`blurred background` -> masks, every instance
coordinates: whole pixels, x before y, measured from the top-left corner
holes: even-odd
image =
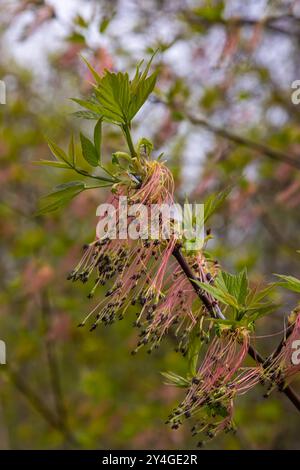
[[[50,158],[45,135],[66,148],[72,132],[92,133],[92,122],[79,120],[72,115],[76,108],[68,98],[89,94],[91,78],[80,58],[84,54],[100,74],[104,69],[133,71],[138,60],[149,58],[153,49],[161,47],[153,65],[161,69],[156,91],[138,115],[133,132],[136,139],[143,136],[153,138],[156,156],[163,152],[175,176],[178,200],[188,196],[192,202],[201,202],[211,192],[224,188],[233,178],[236,184],[227,202],[210,222],[215,237],[209,247],[223,267],[233,272],[247,266],[251,281],[263,284],[275,280],[273,273],[299,275],[300,171],[300,105],[291,103],[292,82],[300,78],[300,2],[285,0],[220,1],[164,0],[47,0],[0,0],[0,79],[6,83],[6,105],[0,105],[0,210],[1,252],[0,337],[7,345],[7,365],[0,365],[0,449],[7,449],[195,449],[196,443],[185,425],[174,432],[164,425],[165,418],[182,396],[182,392],[164,385],[160,372],[170,370],[184,375],[187,361],[175,352],[172,338],[165,340],[159,351],[149,357],[144,350],[132,358],[130,352],[136,340],[136,331],[132,328],[135,312],[111,327],[100,327],[93,333],[76,327],[93,302],[87,299],[88,287],[67,282],[66,275],[80,258],[82,245],[95,238],[96,206],[106,198],[106,191],[96,190],[83,193],[66,208],[43,217],[34,217],[39,197],[70,178],[67,172],[34,166],[31,161]],[[275,392],[268,400],[262,399],[263,389],[259,387],[239,401],[235,415],[238,431],[236,435],[221,435],[207,447],[218,449],[300,449],[300,416],[285,396]],[[258,350],[267,355],[279,341],[282,335],[260,338],[281,331],[287,314],[297,303],[297,296],[281,290],[276,299],[281,305],[273,315],[260,323],[255,341]],[[103,153],[108,161],[112,152],[123,148],[123,140],[113,127],[106,126]],[[292,385],[300,391],[299,377]],[[293,157],[299,166],[290,164]]]

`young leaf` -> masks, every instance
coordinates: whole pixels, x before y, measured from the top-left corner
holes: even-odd
[[[92,142],[86,137],[81,133],[80,134],[80,138],[81,142],[82,152],[84,158],[90,165],[94,167],[98,166],[100,157],[97,152]]]
[[[86,119],[91,120],[98,120],[99,118],[99,114],[92,111],[76,111],[71,114],[78,118]]]
[[[290,276],[275,274],[275,275],[281,279],[282,279],[282,281],[277,283],[279,285],[287,289],[295,292],[300,293],[300,280],[292,276]]]
[[[60,161],[50,160],[41,160],[37,161],[33,161],[32,163],[38,165],[48,166],[55,167],[59,168],[70,169],[70,166],[66,163]]]
[[[137,148],[145,152],[149,155],[150,155],[153,149],[153,143],[144,137],[140,139],[138,143]]]
[[[271,302],[264,302],[266,303],[261,303],[259,306],[247,309],[247,314],[249,318],[253,321],[255,321],[275,311],[276,306],[277,305]]]
[[[248,293],[248,281],[247,274],[246,270],[242,270],[239,274],[235,275],[222,271],[219,274],[216,279],[216,285],[220,286],[236,299],[239,306],[241,306],[245,304],[246,297]]]
[[[120,72],[116,74],[108,71],[107,70],[104,76],[95,88],[95,92],[97,99],[100,104],[100,108],[104,118],[105,118],[109,121],[115,122],[120,124],[124,124],[128,122],[128,108],[130,99],[129,80],[128,73],[124,74]]]
[[[131,100],[129,110],[129,120],[132,120],[148,98],[155,86],[157,78],[158,71],[156,71],[146,79],[141,79],[137,87],[136,86],[136,91]]]
[[[69,157],[74,167],[75,163],[76,157],[75,152],[74,135],[72,134],[69,145]]]
[[[200,287],[211,295],[217,300],[236,309],[238,309],[238,305],[236,299],[225,290],[216,285],[213,286],[213,285],[195,280],[194,282]]]
[[[84,190],[85,186],[84,182],[80,181],[74,181],[69,183],[63,184],[56,187],[53,192],[41,198],[39,204],[39,208],[36,215],[41,215],[46,213],[51,212],[66,204],[74,197]]]
[[[111,21],[112,17],[104,17],[101,22],[99,26],[99,31],[100,33],[104,33],[109,25]]]
[[[101,152],[102,134],[102,119],[99,119],[94,129],[94,143],[95,149],[97,153],[98,159],[98,161],[101,165]]]
[[[58,161],[59,160],[60,160],[66,163],[68,163],[68,157],[64,150],[60,148],[57,144],[49,139],[47,139],[48,145],[52,153]]]
[[[222,191],[216,194],[211,194],[207,199],[204,204],[204,222],[206,222],[211,216],[223,203],[232,190],[232,189],[231,185]]]
[[[248,281],[247,271],[248,270],[244,269],[239,273],[238,277],[239,281],[239,293],[237,299],[239,304],[241,305],[245,305],[247,295],[248,295],[249,288]]]
[[[183,377],[176,374],[172,372],[161,372],[161,376],[162,374],[167,380],[168,381],[164,383],[167,385],[172,385],[181,388],[186,388],[190,386],[190,381]]]
[[[81,56],[83,60],[87,66],[96,82],[96,83],[100,83],[101,82],[101,78],[100,76],[92,66],[87,60],[84,56]]]
[[[92,100],[83,100],[75,98],[72,98],[72,102],[73,101],[78,104],[82,107],[87,109],[95,115],[97,116],[97,119],[101,118],[101,116],[102,116],[98,105]]]
[[[98,184],[94,186],[90,186],[86,185],[83,181],[73,181],[59,185],[54,188],[54,191],[47,195],[42,197],[39,202],[39,208],[35,215],[41,215],[50,212],[54,211],[70,202],[73,198],[82,192],[82,191],[90,189],[107,187],[111,186],[111,183],[105,181],[101,184]]]

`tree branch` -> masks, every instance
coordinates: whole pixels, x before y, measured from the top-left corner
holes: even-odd
[[[267,17],[260,20],[242,17],[220,18],[212,18],[202,17],[189,12],[185,12],[184,16],[189,23],[207,28],[217,25],[223,26],[227,29],[231,29],[245,27],[251,27],[253,28],[260,27],[271,32],[292,37],[300,38],[299,18],[289,15]],[[280,21],[290,21],[286,28],[276,23]]]
[[[173,255],[190,281],[196,293],[199,297],[202,302],[210,315],[214,318],[219,318],[223,319],[225,318],[217,304],[217,302],[212,302],[207,295],[202,289],[197,286],[196,282],[193,282],[198,280],[192,271],[181,251],[179,247],[175,247],[173,251]],[[300,397],[296,393],[290,386],[286,386],[282,391],[289,399],[295,406],[300,413]],[[264,366],[266,362],[259,352],[249,344],[248,353],[255,361]]]
[[[68,424],[67,413],[64,401],[58,363],[55,350],[53,341],[46,337],[45,342],[48,365],[49,365],[50,379],[53,392],[54,399],[56,410],[57,419],[61,424],[64,429],[68,429]],[[42,314],[47,335],[49,329],[49,318],[51,310],[49,299],[47,292],[42,292],[41,297],[41,304]]]
[[[199,125],[205,128],[211,132],[232,142],[238,145],[244,146],[251,149],[272,159],[276,161],[282,162],[287,164],[299,170],[300,170],[300,159],[298,160],[283,152],[271,148],[264,144],[256,142],[248,138],[240,136],[224,129],[211,123],[203,118],[199,118],[195,116],[188,112],[183,113],[191,123],[195,125]]]
[[[174,111],[178,111],[184,117],[194,125],[198,125],[206,129],[214,134],[234,143],[248,148],[273,160],[287,164],[299,170],[300,170],[300,160],[286,153],[274,149],[262,143],[254,141],[246,137],[243,137],[227,130],[212,123],[202,117],[198,117],[186,110],[178,108],[175,105],[164,100],[156,97],[154,101],[155,102],[163,104]]]

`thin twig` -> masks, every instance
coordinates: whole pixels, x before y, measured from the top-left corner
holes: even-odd
[[[163,104],[171,109],[180,113],[192,124],[201,126],[214,134],[234,143],[248,148],[275,161],[281,162],[300,170],[300,160],[284,152],[279,151],[270,147],[267,145],[260,142],[253,141],[253,140],[236,134],[214,124],[202,117],[198,117],[186,110],[179,108],[173,104],[155,96],[154,102]]]
[[[271,32],[292,37],[300,38],[299,18],[290,15],[267,17],[260,20],[242,17],[232,17],[227,19],[223,18],[206,18],[195,15],[189,12],[185,12],[184,16],[190,23],[208,28],[212,26],[219,25],[229,29],[245,27],[251,27],[253,28],[260,27]],[[283,21],[287,21],[288,19],[290,24],[285,27],[276,24],[276,22]],[[298,30],[292,28],[291,25],[293,22]]]
[[[66,429],[62,426],[60,421],[54,416],[52,412],[39,396],[36,393],[26,382],[19,373],[11,368],[7,370],[10,378],[15,387],[18,389],[33,407],[45,420],[48,424],[62,434],[65,438],[68,443],[73,447],[78,447],[78,443],[72,434]]]
[[[191,123],[195,125],[199,125],[205,128],[211,132],[230,141],[235,143],[235,144],[247,147],[276,161],[282,162],[300,170],[300,161],[286,153],[273,149],[262,143],[257,142],[245,137],[242,137],[223,128],[215,125],[206,120],[207,119],[197,117],[188,112],[184,113],[184,114]]]
[[[56,353],[53,341],[50,338],[46,337],[45,342],[48,365],[49,365],[50,379],[53,392],[54,399],[56,410],[57,418],[60,422],[63,428],[68,429],[67,421],[67,413],[64,401],[58,362],[57,360]],[[51,310],[48,294],[44,291],[41,295],[41,309],[46,331],[46,336],[49,331],[49,318]]]

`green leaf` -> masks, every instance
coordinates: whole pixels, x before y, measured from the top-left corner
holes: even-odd
[[[97,116],[97,119],[101,118],[101,113],[99,107],[94,101],[90,100],[84,100],[76,98],[71,98],[71,100],[83,107],[87,109],[95,115]]]
[[[134,77],[130,84],[131,96],[131,100],[129,110],[130,121],[133,118],[145,102],[153,90],[155,86],[158,72],[155,72],[147,78],[150,68],[152,62],[154,57],[158,51],[155,51],[147,64],[143,73],[139,72],[143,62],[142,60],[136,67],[136,72]]]
[[[239,293],[237,299],[239,304],[241,305],[245,305],[246,301],[246,298],[248,294],[249,289],[247,272],[246,268],[239,273],[238,277],[239,289]]]
[[[38,161],[34,161],[31,163],[38,165],[54,167],[66,169],[70,169],[70,166],[66,163],[60,161],[48,160],[40,160]]]
[[[110,17],[104,17],[101,22],[99,26],[99,31],[100,33],[104,33],[109,25],[111,21],[113,18],[114,14]]]
[[[225,290],[221,289],[219,286],[213,285],[198,281],[195,280],[194,282],[200,287],[214,297],[215,299],[220,301],[226,305],[228,305],[236,309],[238,309],[238,305],[236,299]]]
[[[132,119],[145,102],[155,86],[157,76],[157,72],[147,77],[154,54],[143,71],[144,72],[140,72],[141,62],[137,67],[135,77],[131,82],[127,73],[114,73],[106,70],[104,75],[101,77],[84,57],[83,59],[91,72],[95,81],[94,88],[95,100],[84,100],[74,99],[79,105],[89,110],[90,113],[96,113],[98,117],[121,126],[128,125]],[[93,115],[89,114],[85,116],[93,119]]]
[[[85,184],[81,181],[74,181],[72,182],[63,184],[56,187],[53,192],[41,198],[39,204],[39,208],[35,215],[41,215],[56,210],[69,202],[73,198],[85,189]]]
[[[265,288],[260,290],[259,291],[257,286],[250,291],[247,298],[247,306],[250,307],[254,306],[258,306],[260,305],[262,300],[266,298],[272,291],[274,288],[274,284],[270,284]]]
[[[156,71],[146,79],[141,79],[136,89],[136,91],[131,100],[129,110],[129,120],[132,120],[148,98],[155,86],[157,78],[158,71]]]
[[[98,161],[101,165],[101,152],[102,134],[102,119],[99,119],[94,129],[94,144],[96,152],[97,152]]]
[[[124,74],[120,72],[118,74],[106,71],[105,75],[97,85],[95,89],[95,93],[99,103],[101,111],[104,117],[109,120],[123,125],[129,121],[128,114],[128,108],[130,99],[129,78],[127,73]]]
[[[76,157],[75,152],[74,135],[72,134],[69,145],[69,157],[71,161],[73,166],[74,166],[76,162],[75,163]]]
[[[83,60],[87,66],[96,82],[96,83],[100,83],[101,82],[101,78],[100,76],[92,66],[87,60],[84,56],[81,56]]]
[[[248,282],[247,273],[245,269],[235,276],[222,270],[217,277],[215,283],[219,286],[223,288],[231,295],[237,300],[238,305],[244,305],[245,303],[246,297],[248,293]]]
[[[147,139],[143,137],[143,138],[140,139],[138,143],[138,149],[139,149],[146,152],[149,156],[150,155],[153,149],[153,145],[152,142]]]
[[[68,157],[64,150],[62,149],[56,144],[52,140],[48,139],[47,138],[47,142],[50,149],[52,153],[57,159],[62,161],[66,163],[68,163]]]
[[[270,302],[264,302],[266,303],[262,303],[258,306],[247,309],[247,314],[249,318],[253,321],[255,321],[275,311],[276,306],[274,303]]]
[[[232,186],[229,186],[222,191],[216,194],[215,193],[210,195],[207,199],[204,204],[204,222],[206,222],[219,208],[223,203],[230,193],[232,189]]]
[[[79,26],[83,28],[87,28],[88,26],[88,22],[79,14],[75,17],[74,22],[74,24]]]
[[[85,190],[99,188],[111,187],[111,182],[107,182],[104,178],[103,183],[92,186],[88,186],[82,181],[74,181],[62,184],[55,187],[53,192],[47,195],[42,197],[39,202],[39,208],[35,215],[41,215],[50,212],[54,211],[70,202],[73,198]]]
[[[195,281],[200,287],[214,297],[214,298],[238,311],[238,317],[242,318],[247,311],[246,302],[249,290],[247,273],[245,269],[236,275],[233,275],[224,271],[220,271],[216,277],[213,285],[211,284]]]
[[[85,37],[81,34],[77,32],[72,32],[68,37],[67,35],[66,40],[74,43],[78,43],[84,45],[85,45]]]
[[[81,133],[80,134],[80,138],[81,142],[82,152],[84,158],[91,166],[95,167],[99,165],[99,156],[92,142],[86,137]]]
[[[91,111],[76,111],[71,114],[78,118],[86,119],[91,120],[98,120],[99,118],[99,114]]]
[[[119,169],[127,171],[129,167],[132,162],[132,159],[129,154],[128,154],[124,152],[116,152],[112,154],[112,164],[117,166]]]
[[[190,381],[187,379],[172,372],[161,372],[161,375],[167,379],[167,382],[164,383],[167,385],[172,385],[181,388],[186,388],[190,386]]]
[[[282,282],[278,282],[277,284],[287,289],[295,292],[300,293],[300,280],[292,276],[290,276],[275,274],[275,275],[281,279],[282,279]]]

